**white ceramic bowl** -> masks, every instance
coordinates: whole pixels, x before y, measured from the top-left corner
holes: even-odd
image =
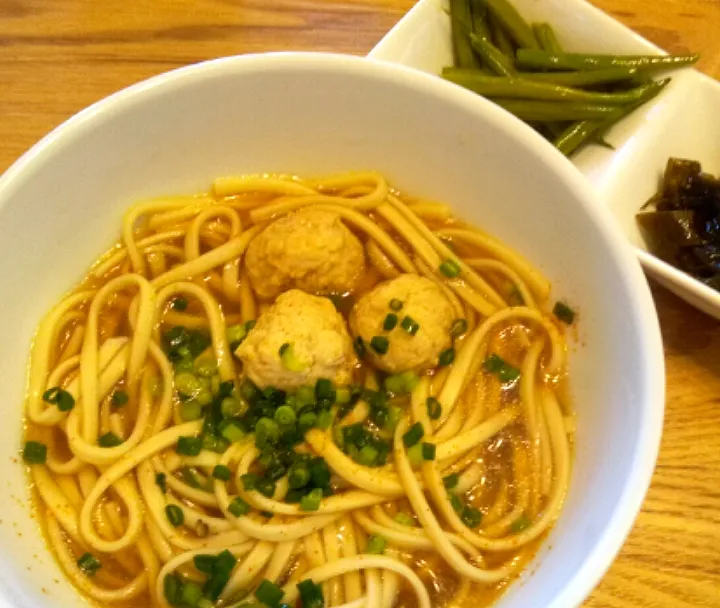
[[[354,169],[378,169],[405,191],[450,203],[459,214],[482,226],[525,254],[553,280],[555,297],[566,297],[580,312],[580,339],[571,349],[572,386],[578,418],[577,449],[571,490],[560,520],[532,566],[499,602],[498,608],[575,606],[587,596],[619,550],[641,505],[655,463],[663,418],[664,372],[658,325],[647,285],[629,246],[575,168],[532,130],[488,102],[433,77],[398,66],[347,57],[315,54],[233,57],[178,70],[127,89],[83,111],[40,142],[0,178],[0,374],[0,400],[6,414],[0,429],[0,470],[5,498],[0,528],[0,605],[30,608],[86,605],[68,584],[44,546],[29,509],[25,473],[16,459],[20,445],[26,359],[33,332],[42,314],[81,277],[91,261],[118,237],[122,211],[138,198],[173,193],[188,193],[206,189],[215,176],[234,173],[283,172],[311,175]]]
[[[720,173],[720,120],[717,109],[720,104],[720,84],[693,69],[671,72],[672,82],[659,96],[631,114],[610,130],[607,138],[616,150],[587,145],[572,155],[572,161],[597,189],[601,200],[611,211],[625,235],[636,248],[637,254],[646,271],[662,284],[697,308],[720,319],[720,293],[649,253],[635,221],[635,215],[643,204],[656,192],[668,158],[672,156],[701,161],[704,170],[714,174]],[[513,0],[513,4],[527,21],[552,23],[563,47],[568,51],[625,54],[662,54],[662,50],[584,0]],[[452,62],[451,31],[446,0],[420,0],[392,31],[388,33],[369,55],[373,59],[393,62],[436,74]]]

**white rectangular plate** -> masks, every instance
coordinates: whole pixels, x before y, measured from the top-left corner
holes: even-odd
[[[680,297],[707,313],[720,319],[720,293],[648,253],[636,226],[635,215],[646,200],[656,192],[668,157],[673,156],[701,161],[704,171],[717,174],[720,170],[720,84],[694,70],[672,72],[672,82],[658,97],[636,111],[612,129],[606,138],[616,149],[611,150],[597,146],[586,146],[570,158],[595,187],[627,237],[636,248],[640,259],[647,272]],[[628,54],[661,54],[660,49],[583,0],[513,0],[513,4],[528,21],[546,21],[552,24],[563,47],[571,51]],[[452,62],[450,26],[445,0],[421,0],[368,56],[373,59],[398,63],[437,75]]]

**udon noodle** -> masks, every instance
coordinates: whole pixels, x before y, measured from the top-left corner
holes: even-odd
[[[134,205],[124,216],[121,241],[98,260],[82,284],[47,314],[36,333],[29,371],[25,457],[43,530],[62,570],[83,595],[96,602],[130,607],[280,605],[313,607],[488,606],[531,559],[562,507],[571,467],[572,421],[566,398],[566,349],[563,325],[549,309],[550,283],[523,258],[485,233],[454,218],[446,205],[401,197],[375,172],[307,180],[276,175],[218,178],[210,194],[154,200]],[[355,356],[347,383],[321,379],[289,389],[255,383],[237,356],[287,294],[260,298],[247,251],[271,224],[302,209],[328,212],[350,230],[366,266],[349,293],[328,293],[344,322],[374,290],[408,275],[439,295],[426,312],[445,307],[454,322],[437,340],[449,340],[433,364],[391,373],[376,364],[396,339],[421,341],[432,328],[403,315],[401,300],[389,300],[383,325],[369,341],[355,331]],[[275,357],[285,378],[305,369],[286,342]]]

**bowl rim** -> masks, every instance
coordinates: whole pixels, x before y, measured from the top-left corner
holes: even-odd
[[[196,86],[206,78],[220,74],[238,77],[245,73],[305,69],[334,72],[341,71],[400,84],[424,95],[434,96],[494,123],[508,136],[520,140],[535,154],[540,156],[568,187],[578,204],[582,205],[607,245],[605,253],[613,258],[630,298],[633,309],[626,311],[638,324],[642,357],[638,379],[645,392],[638,437],[622,491],[602,535],[565,585],[555,595],[547,608],[565,608],[579,605],[592,591],[619,552],[639,512],[651,480],[660,446],[664,411],[665,375],[663,351],[659,323],[650,290],[635,252],[587,180],[571,162],[530,127],[490,101],[418,70],[389,62],[325,52],[281,52],[225,57],[183,67],[160,74],[125,88],[85,108],[52,130],[13,163],[0,177],[0,208],[11,200],[14,192],[68,143],[81,137],[108,116],[125,111],[154,97],[188,86]]]

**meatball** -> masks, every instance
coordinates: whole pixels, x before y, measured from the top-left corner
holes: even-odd
[[[308,207],[282,217],[265,228],[249,245],[245,259],[246,269],[252,285],[258,296],[262,298],[272,298],[289,288],[297,288],[307,292],[323,295],[353,291],[365,271],[365,259],[363,245],[341,220],[339,216],[332,212]]]
[[[362,338],[367,347],[368,355],[376,366],[390,373],[397,373],[410,370],[419,371],[437,366],[440,353],[451,345],[450,330],[454,317],[453,307],[441,289],[432,280],[413,274],[404,274],[378,285],[359,300],[350,314],[350,324],[353,335]],[[385,354],[379,354],[369,346],[373,336],[385,336],[390,346]],[[384,320],[389,313],[397,315],[398,323],[390,332],[383,329]],[[402,322],[407,316],[420,327],[414,335],[403,328]],[[394,300],[402,303],[402,308],[397,311],[391,310],[390,303]]]
[[[356,362],[352,342],[345,325],[345,321],[328,298],[310,295],[298,290],[291,290],[280,295],[271,307],[261,314],[254,327],[234,353],[243,361],[245,374],[256,384],[261,387],[273,386],[280,389],[289,390],[314,383],[320,378],[327,378],[338,384],[347,384],[351,381],[353,367]]]

